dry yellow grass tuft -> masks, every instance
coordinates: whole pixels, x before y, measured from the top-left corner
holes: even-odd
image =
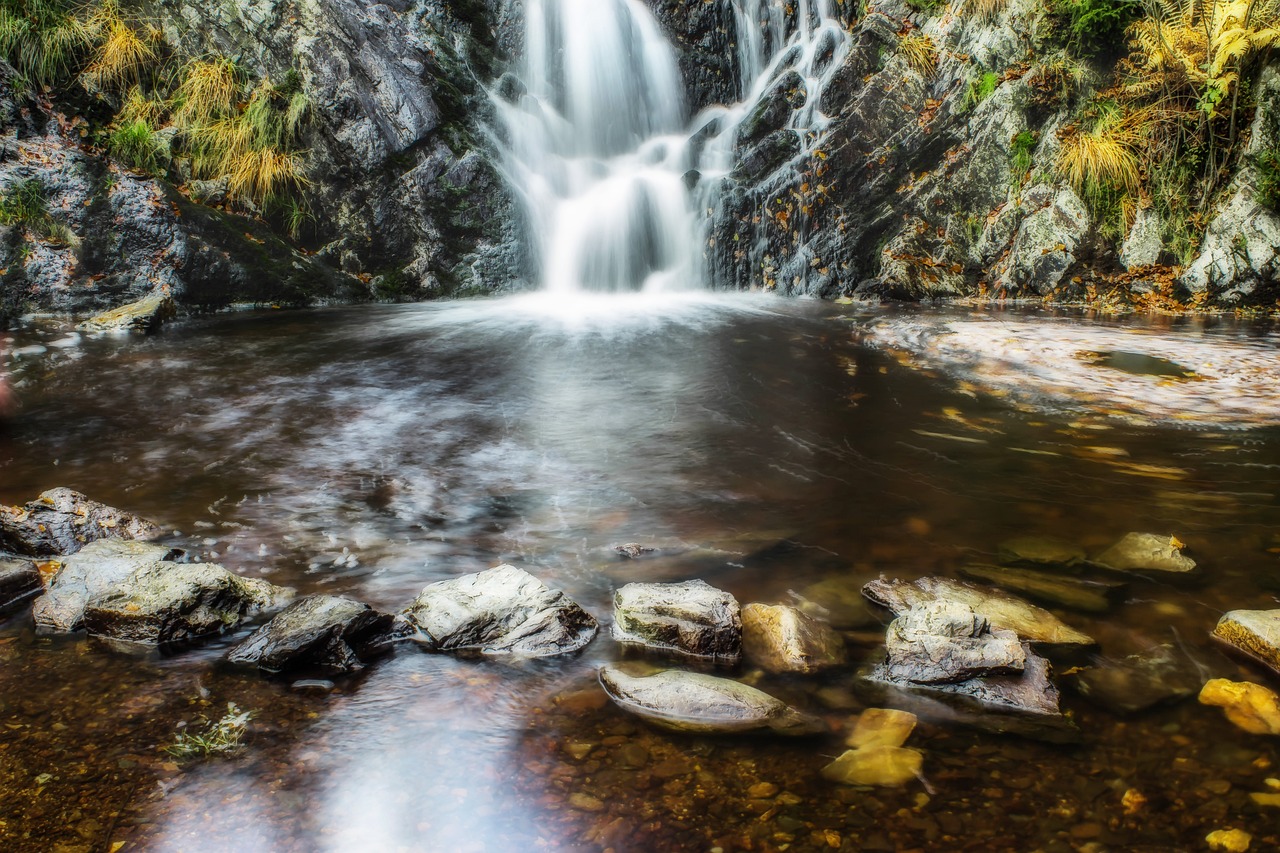
[[[1141,182],[1142,172],[1140,154],[1148,137],[1149,117],[1145,110],[1127,112],[1116,107],[1099,118],[1091,130],[1080,130],[1062,139],[1057,165],[1058,171],[1082,195],[1089,195],[1098,187],[1110,187],[1128,194],[1135,194]]]
[[[123,20],[117,6],[113,1],[103,4],[90,20],[90,26],[99,34],[101,39],[85,72],[85,79],[95,87],[100,89],[121,87],[138,80],[143,70],[157,59],[154,47]]]
[[[932,39],[927,35],[918,32],[914,32],[900,38],[899,43],[899,50],[912,68],[923,77],[930,78],[936,71],[938,59],[938,51]]]

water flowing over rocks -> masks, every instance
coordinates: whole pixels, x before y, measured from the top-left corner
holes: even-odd
[[[145,645],[159,645],[197,640],[233,629],[245,619],[263,611],[281,606],[292,597],[293,591],[259,579],[240,577],[215,564],[153,562],[138,569],[124,579],[90,597],[84,609],[84,626],[90,635],[110,640]]]
[[[682,732],[710,734],[731,734],[765,731],[782,735],[808,735],[825,733],[827,729],[821,720],[802,713],[783,702],[757,689],[733,680],[704,674],[672,670],[635,674],[618,666],[606,666],[599,671],[599,680],[605,691],[618,706],[660,727]]]
[[[90,543],[76,553],[58,560],[58,566],[48,584],[47,591],[33,603],[33,614],[38,629],[55,632],[68,632],[79,630],[83,625],[85,609],[90,600],[123,582],[140,568],[176,559],[182,555],[181,551],[149,543],[112,539],[105,539]]]
[[[411,638],[428,650],[446,652],[473,651],[487,655],[511,655],[519,657],[540,657],[567,654],[583,648],[594,638],[598,627],[596,620],[562,592],[548,587],[532,575],[514,566],[504,564],[491,569],[427,586],[403,614],[418,632]]]
[[[1280,610],[1234,610],[1223,615],[1213,630],[1213,637],[1256,660],[1280,674]]]
[[[295,602],[276,615],[228,653],[228,660],[233,663],[255,666],[269,674],[299,668],[316,668],[339,672],[352,672],[363,668],[366,662],[389,649],[397,634],[398,617],[373,610],[369,605],[347,598],[327,595],[313,595]]]
[[[621,644],[694,659],[704,659],[729,666],[736,665],[741,658],[743,625],[739,604],[733,596],[700,580],[668,584],[634,583],[623,586],[615,593],[613,637]]]
[[[11,560],[0,557],[0,612],[40,591],[43,587],[41,575],[33,563],[25,560]]]
[[[925,577],[912,582],[883,578],[865,584],[863,590],[867,598],[901,616],[915,605],[937,600],[959,603],[969,606],[974,612],[988,619],[992,627],[1008,629],[1026,641],[1051,647],[1081,647],[1095,645],[1091,637],[1067,625],[1050,612],[999,590],[940,577]]]
[[[743,653],[749,662],[772,673],[793,672],[806,674],[841,665],[846,661],[845,645],[842,637],[829,627],[795,608],[783,605],[772,606],[754,603],[741,608]]]
[[[91,542],[102,539],[144,540],[157,537],[161,532],[154,523],[89,499],[84,495],[67,488],[60,487],[45,492],[22,507],[0,507],[0,548],[29,556],[48,556],[72,554]]]

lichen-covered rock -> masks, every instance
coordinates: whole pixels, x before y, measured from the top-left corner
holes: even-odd
[[[473,651],[485,654],[507,654],[524,657],[539,657],[565,654],[579,650],[593,640],[598,627],[596,620],[563,592],[549,588],[534,576],[514,566],[504,564],[488,570],[428,585],[403,614],[418,632],[414,640],[432,651]]]
[[[143,567],[172,560],[182,555],[182,551],[150,543],[113,539],[105,539],[90,543],[76,553],[58,560],[58,567],[49,582],[46,592],[34,601],[33,612],[36,625],[41,630],[55,632],[70,632],[82,628],[85,609],[90,599],[112,588]]]
[[[154,523],[89,499],[84,495],[67,488],[56,488],[45,492],[22,507],[0,506],[0,548],[31,556],[48,556],[72,554],[91,542],[102,539],[147,540],[160,535],[161,531]]]
[[[945,600],[935,600],[915,605],[891,622],[886,634],[887,668],[895,680],[918,683],[937,683],[958,682],[989,675],[1010,675],[1020,673],[1026,666],[1026,653],[1017,635],[1011,631],[991,628],[986,618],[978,615],[966,604]]]
[[[740,660],[742,649],[742,622],[739,604],[733,596],[700,580],[686,582],[662,584],[634,583],[623,586],[615,593],[613,638],[622,644],[689,658],[705,659],[733,666]]]
[[[126,331],[155,332],[176,314],[176,306],[172,297],[167,291],[162,288],[156,290],[139,300],[95,316],[79,324],[77,328],[86,331],[102,331],[107,332]]]
[[[1163,224],[1157,211],[1151,207],[1140,207],[1120,252],[1120,263],[1127,270],[1133,270],[1158,263],[1164,253],[1163,240]]]
[[[733,734],[764,730],[783,735],[806,735],[823,733],[827,729],[822,722],[757,689],[733,680],[697,673],[669,670],[636,675],[619,666],[606,666],[599,671],[600,682],[611,699],[621,708],[663,728],[683,732],[713,734]]]
[[[274,673],[297,668],[317,668],[341,672],[357,671],[377,654],[389,649],[397,633],[395,616],[378,612],[366,604],[342,596],[314,595],[292,603],[228,653],[228,660],[234,663],[255,666],[264,671]]]
[[[1220,707],[1229,721],[1249,733],[1265,735],[1280,735],[1280,699],[1274,691],[1250,682],[1234,682],[1227,679],[1218,678],[1208,681],[1202,688],[1199,697],[1200,704]]]
[[[780,605],[775,606],[753,603],[742,608],[741,612],[743,652],[751,663],[773,673],[793,672],[798,673],[811,673],[841,665],[846,661],[845,645],[842,637],[832,629],[796,608]]]
[[[1024,217],[1014,238],[1008,257],[997,269],[996,285],[1002,292],[1048,295],[1054,292],[1077,261],[1077,254],[1089,231],[1090,221],[1087,208],[1073,190],[1066,186],[1055,188],[1049,185],[1038,185],[1027,190],[1023,196]]]
[[[7,559],[0,557],[0,611],[39,592],[42,588],[41,575],[34,564],[26,560]]]
[[[90,597],[84,612],[84,626],[90,635],[110,640],[147,645],[158,645],[189,641],[221,633],[237,627],[243,620],[260,612],[283,605],[292,595],[292,591],[262,580],[237,576],[217,564],[154,562],[142,567],[109,588]]]
[[[872,601],[900,615],[917,604],[940,599],[967,605],[976,613],[987,618],[992,627],[1011,630],[1024,640],[1048,646],[1078,647],[1094,645],[1094,639],[1069,626],[1050,612],[1000,590],[940,577],[925,577],[912,582],[882,577],[863,586],[863,593]]]
[[[1127,534],[1119,541],[1095,557],[1094,562],[1115,569],[1127,571],[1152,571],[1183,574],[1195,571],[1197,563],[1183,553],[1183,545],[1176,537],[1158,534],[1133,532]]]
[[[1280,673],[1280,610],[1234,610],[1223,615],[1213,630],[1213,637],[1260,662],[1275,671]]]

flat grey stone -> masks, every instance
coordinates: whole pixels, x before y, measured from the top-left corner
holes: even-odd
[[[36,625],[41,630],[55,632],[70,632],[82,628],[85,608],[90,598],[106,591],[127,578],[140,568],[176,558],[183,553],[179,550],[143,542],[109,539],[91,542],[75,554],[59,559],[60,567],[50,581],[46,592],[34,601],[33,610]]]
[[[255,666],[264,671],[274,673],[296,668],[313,667],[339,672],[349,672],[361,669],[367,661],[390,648],[396,631],[397,617],[374,610],[368,605],[345,597],[314,595],[292,603],[228,653],[228,660],[234,663]]]
[[[678,583],[630,583],[615,592],[613,637],[622,644],[689,658],[712,660],[732,666],[740,660],[742,651],[742,624],[739,604],[733,596],[700,580]]]

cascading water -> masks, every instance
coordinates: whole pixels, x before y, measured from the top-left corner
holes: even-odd
[[[529,0],[525,13],[524,55],[518,71],[522,87],[517,97],[495,98],[502,129],[503,169],[524,203],[542,289],[555,293],[699,290],[707,280],[704,255],[710,218],[733,174],[737,128],[779,76],[794,69],[806,83],[807,98],[789,119],[801,139],[801,156],[826,126],[817,106],[825,82],[841,60],[846,36],[833,11],[833,0],[729,0],[735,22],[742,103],[705,109],[689,123],[682,84],[673,48],[641,0]]]

